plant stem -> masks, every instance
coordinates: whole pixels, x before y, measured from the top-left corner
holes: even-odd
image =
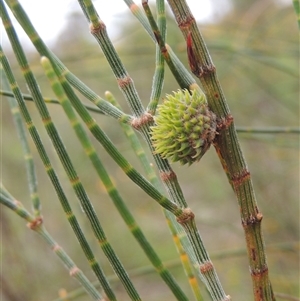
[[[77,135],[77,136],[90,159],[97,173],[106,189],[106,190],[130,231],[136,239],[144,251],[146,255],[159,274],[177,298],[177,300],[186,301],[188,300],[168,270],[164,266],[162,262],[144,235],[141,229],[130,212],[105,168],[98,155],[89,138],[74,111],[69,100],[64,92],[63,88],[60,84],[52,67],[49,60],[44,57],[42,61],[43,66],[50,81],[52,88],[56,95]],[[128,127],[130,126],[122,123],[122,126]]]
[[[219,134],[215,140],[214,145],[230,183],[237,197],[239,203],[242,223],[245,232],[250,268],[250,272],[252,277],[254,296],[255,300],[275,300],[268,274],[268,270],[261,227],[262,214],[258,208],[251,179],[237,136],[234,124],[233,119],[220,84],[217,77],[216,71],[202,36],[199,31],[195,20],[185,0],[168,0],[179,27],[183,34],[187,42],[187,47],[189,60],[192,71],[200,80],[208,99],[209,106],[219,119],[220,124],[219,129]]]
[[[300,134],[300,129],[299,127],[291,126],[284,126],[280,127],[270,126],[262,127],[242,126],[236,126],[236,131],[242,133],[247,133],[252,134],[250,133],[259,134],[282,134],[280,133],[289,134]],[[88,104],[83,104],[88,111],[94,112],[100,114],[105,114],[99,108],[95,108],[95,107]],[[9,91],[0,89],[0,95],[6,96],[12,98],[10,97],[15,97],[13,93]],[[59,104],[59,101],[56,99],[44,97],[44,102],[54,104]],[[32,96],[28,94],[22,94],[23,99],[29,101],[33,101]]]
[[[84,274],[76,265],[63,249],[52,237],[48,232],[43,224],[43,221],[41,217],[34,217],[23,207],[22,203],[13,198],[13,197],[6,192],[1,182],[0,187],[0,203],[1,203],[13,211],[28,222],[27,227],[39,234],[64,264],[67,269],[69,270],[69,274],[73,277],[80,283],[87,293],[91,296],[93,300],[100,301],[104,300],[100,293],[96,289],[95,287],[88,279]]]
[[[59,180],[55,172],[36,128],[33,122],[23,99],[19,88],[16,82],[7,59],[2,50],[1,44],[0,46],[0,55],[1,63],[4,69],[12,90],[17,101],[22,115],[28,128],[30,134],[45,168],[46,171],[56,192],[62,207],[71,226],[90,265],[110,300],[116,300],[116,299],[107,282],[104,274],[91,249],[81,229],[76,217],[73,212],[68,200],[62,188]],[[33,75],[30,69],[26,58],[6,10],[2,0],[0,0],[0,12],[2,20],[8,33],[8,37],[10,38],[12,46],[17,56],[19,63],[24,71],[24,75],[33,96],[42,100],[41,93],[36,83]]]
[[[120,89],[123,93],[128,103],[133,114],[136,118],[130,124],[143,135],[152,153],[159,170],[161,178],[172,200],[180,207],[184,208],[181,216],[177,216],[177,220],[186,232],[189,242],[190,243],[183,245],[189,255],[197,271],[199,276],[205,284],[214,300],[222,301],[229,300],[230,297],[226,295],[217,276],[216,271],[212,263],[204,246],[195,222],[193,212],[188,208],[176,175],[170,166],[167,160],[162,159],[159,155],[155,153],[150,136],[151,131],[150,126],[154,125],[153,116],[144,110],[141,102],[132,80],[127,72],[107,34],[105,25],[98,15],[91,0],[78,0],[81,7],[90,24],[90,31],[97,41],[108,61],[118,83]],[[178,74],[177,80],[181,79]],[[74,97],[69,97],[70,101]]]
[[[156,45],[155,73],[154,73],[151,92],[150,101],[147,107],[147,111],[152,115],[155,115],[156,110],[161,94],[164,82],[164,75],[165,71],[164,66],[164,58],[160,49],[159,45]],[[156,0],[157,11],[157,15],[159,30],[164,40],[165,39],[166,33],[166,23],[165,8],[164,1]]]
[[[164,214],[178,252],[184,269],[187,276],[195,297],[199,301],[203,301],[197,279],[192,268],[191,262],[183,246],[187,244],[187,238],[186,234],[178,224],[173,214],[167,210],[163,209]],[[125,124],[120,124],[125,134],[130,141],[133,149],[140,161],[148,178],[152,184],[160,190],[162,190],[162,186],[160,182],[153,169],[152,165],[148,159],[142,146],[136,134],[133,129],[129,125]],[[111,103],[115,105],[121,109],[119,105],[113,96],[110,92],[106,92],[106,97]]]
[[[40,210],[41,208],[40,199],[38,193],[38,188],[35,167],[31,151],[30,150],[29,143],[26,135],[26,131],[20,112],[17,101],[14,97],[9,97],[8,100],[19,137],[21,143],[25,164],[28,186],[33,207],[34,215],[38,218],[41,214]],[[2,85],[9,87],[9,83],[5,77],[5,73],[1,64],[0,69]]]

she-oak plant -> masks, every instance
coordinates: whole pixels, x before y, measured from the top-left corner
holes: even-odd
[[[47,47],[38,35],[18,1],[6,1],[6,3],[42,57],[42,64],[51,83],[53,90],[71,122],[82,144],[94,165],[106,189],[129,228],[162,278],[170,288],[178,300],[187,300],[187,298],[146,240],[110,179],[79,121],[75,118],[74,109],[94,136],[120,167],[128,177],[164,208],[164,212],[180,253],[182,261],[196,299],[203,300],[189,264],[192,264],[197,277],[204,283],[212,299],[220,301],[230,300],[230,296],[225,293],[213,265],[205,248],[194,220],[194,216],[183,195],[175,173],[170,166],[168,160],[191,164],[199,160],[212,144],[215,148],[231,185],[237,197],[240,208],[242,224],[244,228],[255,300],[275,300],[268,274],[268,270],[261,230],[262,215],[258,208],[250,176],[238,141],[232,116],[217,78],[216,71],[195,21],[185,1],[169,0],[169,5],[186,40],[187,53],[192,73],[201,81],[204,94],[192,77],[165,42],[166,27],[163,1],[157,0],[157,24],[146,1],[142,1],[145,14],[130,0],[125,1],[152,39],[157,42],[156,67],[150,102],[146,109],[142,105],[138,94],[106,31],[105,25],[98,15],[91,1],[78,1],[90,25],[90,31],[99,44],[116,78],[118,84],[132,112],[132,116],[125,114],[115,104],[103,99],[85,85],[73,74],[65,66]],[[14,51],[33,99],[73,188],[91,224],[92,230],[102,249],[127,292],[131,300],[142,300],[127,274],[122,264],[107,239],[99,219],[66,151],[48,111],[43,98],[6,10],[3,0],[0,3],[2,20]],[[82,232],[39,137],[3,51],[0,48],[2,65],[24,120],[43,162],[69,222],[96,276],[109,300],[117,300],[105,274],[96,260]],[[149,181],[139,174],[113,144],[94,120],[74,92],[73,87],[100,109],[100,112],[115,118],[122,123],[129,136],[134,138],[132,128],[143,136],[152,152],[162,181],[168,194],[168,198],[163,194],[159,182],[145,157],[141,158]],[[65,264],[94,300],[101,300],[102,296],[96,291],[94,287],[66,254],[53,241],[44,229],[34,177],[29,178],[35,216],[30,215],[20,204],[15,202],[13,196],[2,186],[0,192],[1,203],[14,210],[22,217],[29,221],[30,228],[43,235]],[[156,110],[161,95],[164,73],[164,60],[167,64],[182,90],[170,94]],[[133,141],[137,153],[142,154],[137,141]],[[107,100],[113,101],[111,94],[107,93]],[[35,175],[31,165],[29,174]]]

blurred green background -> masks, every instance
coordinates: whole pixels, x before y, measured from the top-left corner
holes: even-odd
[[[299,35],[295,13],[291,5],[281,5],[278,1],[231,1],[227,14],[223,15],[216,12],[211,22],[199,24],[215,65],[224,91],[237,126],[261,127],[278,126],[299,126],[298,39]],[[299,135],[287,133],[279,134],[263,134],[239,133],[240,140],[253,180],[260,209],[264,216],[262,225],[265,241],[271,281],[275,292],[299,297]],[[200,162],[190,167],[173,165],[189,205],[196,215],[196,221],[203,240],[216,268],[227,294],[231,294],[232,300],[252,300],[252,290],[245,244],[237,202],[215,152],[213,146]],[[59,289],[73,290],[79,287],[46,244],[33,232],[28,230],[24,221],[8,209],[0,206],[1,243],[0,280],[2,284],[1,301],[50,300],[57,298]],[[97,212],[108,238],[130,275],[136,269],[149,266],[149,262],[119,216],[103,188],[62,111],[58,105],[48,105],[50,112]],[[78,10],[70,11],[68,23],[51,47],[67,67],[102,97],[107,90],[112,92],[128,114],[129,110],[101,51],[89,34],[86,21]],[[171,270],[189,297],[193,298],[160,207],[130,181],[97,143],[95,143],[98,152],[130,209],[152,244]],[[149,100],[155,63],[155,45],[129,11],[114,24],[120,32],[114,44],[138,91],[145,107]],[[29,138],[36,164],[44,223],[52,235],[90,279],[95,279],[65,217],[33,144]],[[1,96],[1,179],[8,190],[29,209],[31,206],[21,148],[6,98]],[[33,103],[28,102],[28,107],[37,126],[67,195],[104,270],[109,276],[113,273],[91,232],[88,221],[82,211],[42,125]],[[131,277],[144,300],[174,300],[173,296],[155,271]],[[94,117],[125,156],[138,170],[142,171],[117,122],[109,117],[93,114]],[[173,19],[169,13],[167,42],[187,66],[185,42]],[[39,63],[39,56],[32,50],[28,50],[28,57],[44,96],[54,97]],[[19,84],[24,93],[28,93],[19,69],[8,45],[4,45]],[[164,93],[175,91],[178,87],[170,72],[166,69]],[[112,282],[119,300],[129,300],[119,282]],[[84,295],[76,300],[90,300]]]

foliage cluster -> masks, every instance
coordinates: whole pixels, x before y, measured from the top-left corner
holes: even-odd
[[[199,24],[205,38],[238,128],[241,142],[253,179],[260,208],[264,215],[263,227],[271,279],[275,292],[299,296],[298,248],[299,234],[299,184],[298,180],[299,164],[298,158],[299,136],[289,133],[262,133],[268,127],[299,126],[298,77],[297,63],[298,47],[295,38],[298,34],[292,7],[278,7],[273,1],[256,1],[250,7],[242,1],[228,14],[212,24]],[[252,290],[244,239],[235,197],[213,150],[210,150],[200,162],[188,168],[174,165],[184,193],[195,214],[198,227],[223,284],[234,300],[251,300]],[[71,291],[77,289],[77,283],[67,275],[65,270],[45,244],[31,231],[26,231],[22,220],[1,205],[1,278],[4,301],[13,300],[44,300],[55,299],[59,287]],[[149,266],[149,262],[130,233],[111,202],[79,143],[62,110],[58,105],[48,104],[48,108],[90,198],[94,200],[94,206],[109,239],[145,300],[170,300],[174,297]],[[53,49],[69,69],[100,95],[110,90],[128,114],[129,110],[104,57],[93,40],[89,39],[87,23],[75,13]],[[97,145],[97,151],[135,218],[142,227],[152,245],[191,298],[187,281],[181,270],[177,254],[160,208],[128,179],[106,152]],[[154,64],[155,46],[132,15],[127,14],[116,26],[122,29],[115,45],[145,105],[150,97]],[[29,209],[31,205],[21,148],[5,96],[1,96],[1,179],[9,191]],[[90,279],[94,277],[65,218],[34,147],[31,147],[37,170],[43,217],[48,230]],[[143,172],[118,124],[106,116],[92,113],[94,118],[128,160],[133,163],[137,170]],[[28,101],[27,105],[65,190],[68,198],[75,200],[74,193],[55,154],[33,104]],[[187,66],[186,45],[173,19],[169,17],[167,21],[167,42],[178,55],[182,62]],[[73,212],[79,216],[86,236],[107,274],[113,274],[110,266],[98,249],[81,208],[78,203]],[[54,98],[36,53],[28,53],[33,71],[45,96]],[[166,68],[163,94],[178,90],[178,85]],[[9,55],[10,61],[22,91],[27,94],[26,86],[13,56]],[[114,289],[122,301],[126,299],[124,289],[112,278]],[[250,130],[256,127],[262,128],[256,133]],[[74,31],[69,28],[87,29]],[[86,300],[87,296],[82,296],[79,300]]]

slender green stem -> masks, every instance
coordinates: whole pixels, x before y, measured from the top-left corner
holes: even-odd
[[[72,105],[80,116],[96,139],[98,140],[107,152],[115,161],[129,178],[148,194],[151,197],[159,203],[163,207],[171,212],[176,216],[180,216],[184,214],[182,209],[177,205],[164,196],[150,183],[134,168],[118,150],[115,146],[94,120],[80,101],[65,78],[64,78],[62,74],[59,74],[59,78],[60,82],[64,88],[66,94]]]
[[[96,151],[86,133],[75,114],[71,105],[64,92],[63,88],[60,84],[48,59],[43,58],[43,66],[50,81],[53,89],[72,125],[80,141],[104,185],[108,194],[111,198],[123,219],[151,262],[162,278],[173,292],[178,300],[188,300],[175,281],[168,270],[164,266],[162,262],[147,240],[139,226],[130,212],[114,184],[96,152]],[[127,124],[121,124],[125,127],[129,127]]]
[[[131,122],[132,126],[141,132],[145,139],[153,155],[162,179],[169,194],[176,204],[184,208],[183,213],[177,220],[181,223],[187,234],[189,241],[184,247],[192,260],[201,278],[211,292],[217,291],[215,294],[217,300],[228,300],[221,285],[215,270],[204,247],[198,230],[194,221],[194,215],[188,207],[177,179],[176,175],[169,165],[168,161],[163,159],[154,151],[150,135],[150,126],[154,124],[152,115],[144,111],[143,107],[133,84],[132,80],[127,73],[116,52],[106,32],[105,25],[98,15],[91,0],[79,0],[80,5],[91,24],[91,32],[98,42],[105,55],[118,82],[119,86],[125,97],[133,113],[136,118]],[[193,88],[199,88],[196,84]],[[71,100],[73,97],[68,96]]]
[[[281,127],[261,127],[241,126],[236,126],[236,131],[241,133],[245,133],[266,134],[278,134],[282,133],[289,134],[300,134],[300,128],[298,127],[289,126]],[[87,104],[84,104],[85,108],[89,111],[94,112],[99,114],[103,114],[103,112],[99,109]],[[12,98],[10,97],[14,97],[13,93],[9,91],[5,90],[0,90],[0,95],[6,96]],[[59,101],[57,99],[47,98],[44,97],[44,102],[54,104],[59,104]],[[24,100],[33,101],[33,99],[31,95],[27,94],[22,94],[22,96]]]
[[[161,39],[163,32],[160,32],[159,28],[157,27],[156,23],[153,19],[149,24],[147,17],[142,12],[138,6],[131,0],[124,0],[124,1],[130,9],[134,15],[139,21],[154,42],[159,41],[159,45],[163,51],[161,51],[171,71],[174,72],[173,74],[180,87],[183,89],[190,89],[195,83],[194,79],[173,51],[171,47],[167,44],[165,44],[165,40]],[[158,35],[155,36],[153,32],[154,27]],[[152,15],[150,10],[148,17]]]
[[[13,97],[8,97],[8,100],[19,137],[22,147],[25,164],[28,183],[29,191],[33,206],[34,214],[36,217],[40,216],[40,201],[38,193],[38,189],[37,180],[34,163],[32,155],[26,134],[26,130],[19,110],[17,100]],[[4,76],[5,75],[2,64],[0,67],[1,79],[3,87],[8,88],[9,84],[7,80]]]
[[[190,84],[182,80],[183,79],[181,70],[177,68],[172,59],[169,53],[164,40],[165,40],[163,36],[164,32],[161,33],[160,29],[159,29],[157,24],[153,17],[152,13],[148,4],[148,0],[143,0],[142,2],[146,15],[148,19],[161,52],[169,67],[174,76],[178,81],[180,87],[188,88]]]
[[[291,126],[277,127],[273,126],[267,127],[263,127],[241,126],[236,126],[236,130],[238,133],[259,134],[280,134],[284,133],[285,134],[300,134],[300,128],[298,127]],[[99,114],[103,114],[103,112],[99,109],[87,104],[83,104],[88,111],[94,112]],[[12,92],[5,90],[0,90],[0,95],[6,96],[11,98],[15,96]],[[57,99],[47,98],[44,97],[44,102],[54,104],[59,104],[59,101]],[[29,101],[33,101],[33,99],[31,95],[22,93],[24,94],[22,94],[23,99]]]
[[[0,55],[1,63],[5,71],[6,75],[19,106],[21,112],[31,136],[53,186],[61,203],[62,207],[71,226],[91,267],[102,285],[110,300],[116,300],[115,296],[109,292],[109,286],[106,282],[106,278],[97,261],[81,229],[62,188],[59,180],[52,166],[46,151],[43,145],[37,130],[31,118],[21,94],[20,90],[15,80],[7,59],[4,54],[0,45]],[[42,97],[40,92],[28,65],[25,56],[8,15],[2,0],[0,2],[0,9],[1,17],[9,36],[14,50],[18,55],[17,57],[28,82],[28,85],[31,89],[32,95],[34,95],[42,100]]]
[[[198,284],[193,272],[188,256],[182,245],[187,245],[188,243],[186,234],[178,224],[173,214],[168,211],[164,209],[163,211],[165,216],[173,238],[175,244],[180,255],[181,260],[187,276],[197,301],[198,300],[201,301],[202,299]],[[135,153],[139,159],[146,173],[147,177],[154,186],[162,190],[161,184],[153,169],[153,165],[149,161],[141,144],[137,136],[137,135],[131,127],[125,124],[120,124],[126,136],[129,140]],[[110,102],[118,107],[120,107],[113,96],[110,92],[106,92],[106,97]]]
[[[73,277],[80,283],[87,293],[91,296],[93,300],[101,301],[103,298],[99,292],[97,291],[95,287],[88,279],[84,274],[76,265],[64,250],[51,236],[48,232],[43,224],[43,221],[41,217],[36,217],[32,215],[23,207],[22,203],[13,198],[6,192],[4,188],[1,183],[0,188],[0,203],[9,208],[17,214],[28,222],[27,226],[32,230],[33,230],[40,235],[53,251],[60,259],[68,270],[69,270],[69,274]]]
[[[289,134],[300,134],[300,128],[298,127],[289,127],[291,126],[285,127],[254,127],[248,126],[244,127],[240,126],[237,126],[236,129],[237,132],[244,133],[263,134],[282,134],[280,133]]]
[[[116,119],[120,120],[124,122],[129,122],[132,118],[117,109],[99,96],[93,91],[88,87],[66,68],[62,62],[51,52],[43,41],[38,34],[25,12],[23,8],[17,0],[6,0],[7,4],[22,27],[36,48],[40,55],[48,57],[53,65],[54,69],[58,68],[62,72],[63,72],[70,83],[81,93],[87,98],[91,101],[102,111],[106,114]]]
[[[219,134],[215,141],[214,145],[219,156],[221,162],[239,202],[242,223],[245,233],[248,251],[248,255],[253,285],[255,300],[275,300],[268,274],[268,268],[266,260],[264,245],[261,229],[261,225],[262,215],[258,208],[250,175],[240,146],[231,114],[220,84],[217,77],[216,71],[202,36],[197,26],[195,19],[190,10],[185,0],[168,0],[179,27],[187,41],[187,48],[189,61],[191,69],[196,76],[200,79],[207,97],[210,108],[216,114],[220,121],[219,130]]]
[[[95,107],[88,104],[84,104],[84,105],[89,111],[93,112],[104,115],[104,112],[100,110],[101,109]],[[59,101],[56,99],[44,97],[43,99],[45,103],[55,104],[59,104]],[[13,93],[9,91],[0,90],[0,95],[1,95],[9,97],[14,97]],[[29,101],[33,101],[33,99],[31,95],[22,93],[24,94],[22,94],[23,99]]]
[[[153,79],[151,92],[150,101],[147,107],[147,110],[150,114],[155,115],[156,108],[160,99],[164,81],[164,58],[160,50],[160,49],[159,45],[156,45],[156,62],[155,73]],[[159,31],[161,32],[162,39],[165,40],[166,32],[166,23],[165,10],[164,1],[160,1],[156,0],[157,10],[157,15],[159,27]]]
[[[150,25],[145,15],[138,5],[133,1],[131,0],[124,0],[125,3],[128,7],[132,13],[138,20],[139,22],[144,28],[153,41],[155,41],[155,37],[152,30]]]

